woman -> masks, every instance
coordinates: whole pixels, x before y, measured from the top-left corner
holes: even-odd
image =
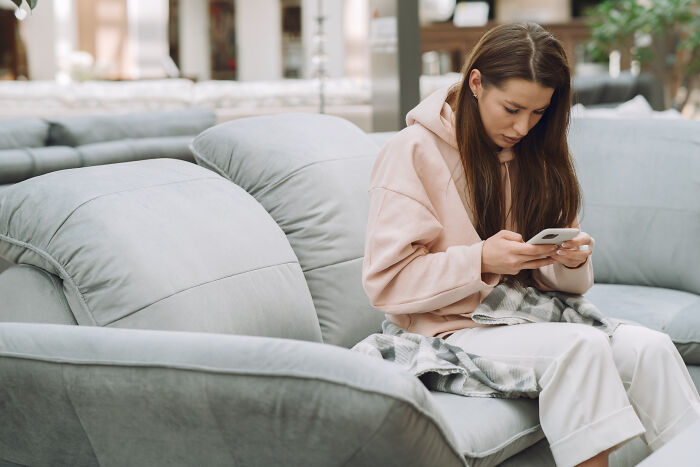
[[[588,325],[550,322],[513,326],[486,326],[475,323],[469,316],[495,286],[504,281],[516,281],[544,291],[553,290],[581,294],[591,288],[593,239],[583,231],[561,246],[533,245],[523,242],[546,227],[579,227],[577,216],[582,200],[566,139],[570,102],[570,73],[564,51],[556,39],[536,24],[501,25],[487,32],[473,50],[458,85],[433,93],[407,115],[407,126],[386,144],[376,160],[370,183],[370,205],[362,282],[373,306],[387,314],[387,318],[409,332],[440,338],[473,354],[534,368],[540,385],[540,422],[558,465],[607,465],[608,452],[641,433],[653,451],[700,417],[700,399],[683,362],[667,335],[639,326],[620,324],[610,339],[602,332]]]

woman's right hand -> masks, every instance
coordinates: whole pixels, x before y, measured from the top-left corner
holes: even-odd
[[[482,273],[489,273],[515,275],[524,269],[535,269],[557,262],[548,256],[556,253],[557,245],[535,245],[525,243],[520,234],[506,230],[501,231],[484,241],[482,248]]]

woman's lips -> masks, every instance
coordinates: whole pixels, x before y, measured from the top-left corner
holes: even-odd
[[[503,135],[503,138],[510,144],[515,144],[519,142],[521,138],[516,138],[518,139],[507,137],[509,136]]]

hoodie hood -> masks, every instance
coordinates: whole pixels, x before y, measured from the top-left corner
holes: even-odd
[[[406,119],[407,126],[418,124],[424,127],[459,152],[456,139],[455,120],[455,115],[451,107],[446,101],[449,90],[456,85],[452,85],[440,89],[434,92],[421,102],[407,114]],[[514,157],[514,151],[509,148],[498,152],[499,163],[503,163],[511,161]]]
[[[424,127],[451,146],[457,149],[457,145],[455,133],[455,117],[452,109],[446,100],[450,86],[439,89],[434,92],[421,102],[407,114],[406,119],[407,126],[418,124]]]

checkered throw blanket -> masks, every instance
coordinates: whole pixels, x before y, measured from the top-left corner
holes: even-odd
[[[428,389],[468,396],[510,398],[525,397],[536,398],[540,390],[534,369],[492,360],[465,352],[459,347],[448,344],[442,338],[428,337],[408,332],[386,319],[382,324],[382,333],[372,334],[354,346],[353,350],[396,363],[419,378]],[[568,322],[592,325],[611,336],[620,321],[607,318],[592,304],[582,296],[556,292],[542,292],[534,288],[505,283],[497,286],[474,311],[472,317],[477,323],[510,325],[537,322]]]

